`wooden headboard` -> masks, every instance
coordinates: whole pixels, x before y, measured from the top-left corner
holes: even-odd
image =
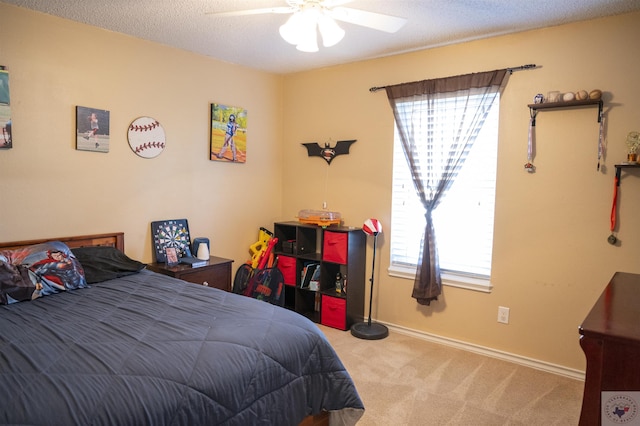
[[[60,241],[66,244],[69,248],[73,248],[95,246],[112,246],[124,252],[124,232],[117,232],[115,233],[98,234],[90,235],[65,237],[29,240],[13,242],[0,242],[0,249],[10,250],[50,241]]]

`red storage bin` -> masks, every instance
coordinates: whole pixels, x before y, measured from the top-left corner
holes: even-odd
[[[348,233],[325,231],[324,233],[323,248],[323,260],[325,261],[342,264],[347,264],[348,242]]]
[[[277,267],[282,272],[285,285],[296,286],[296,258],[280,255],[282,256],[278,256]]]
[[[321,310],[321,324],[342,330],[346,330],[346,300],[338,297],[332,297],[324,294],[322,295]]]

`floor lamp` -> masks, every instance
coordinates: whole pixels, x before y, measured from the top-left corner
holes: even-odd
[[[374,282],[374,276],[376,253],[376,247],[378,234],[382,232],[382,227],[380,223],[377,219],[367,219],[364,223],[363,228],[363,232],[374,237],[373,248],[373,255],[371,275],[370,281],[371,285],[369,303],[369,314],[367,322],[361,322],[353,324],[351,328],[351,334],[358,338],[370,340],[375,340],[382,339],[388,336],[388,328],[382,324],[372,323],[371,319],[372,301]]]

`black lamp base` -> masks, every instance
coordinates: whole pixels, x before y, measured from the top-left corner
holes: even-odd
[[[388,336],[389,332],[387,327],[381,324],[364,322],[362,322],[353,324],[350,330],[352,335],[358,338],[369,340],[377,340],[386,338]]]

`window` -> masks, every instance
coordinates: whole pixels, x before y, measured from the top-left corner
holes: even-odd
[[[433,218],[443,283],[483,291],[490,291],[490,286],[493,234],[497,156],[499,101],[497,97],[475,141],[453,183],[433,213]],[[413,279],[422,245],[421,239],[425,225],[424,209],[417,195],[397,131],[394,146],[390,274]],[[422,129],[436,134],[435,124],[422,123]],[[445,98],[437,102],[455,102],[455,99]],[[446,117],[442,121],[446,127]]]

